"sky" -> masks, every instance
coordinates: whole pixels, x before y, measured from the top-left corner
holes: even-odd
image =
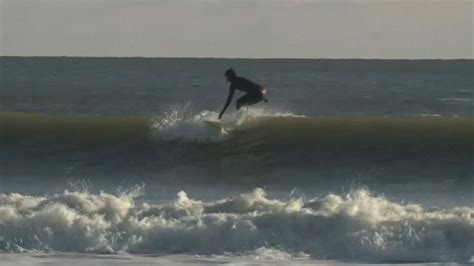
[[[412,0],[396,1],[364,0],[151,0],[0,0],[0,56],[83,56],[194,57],[253,58],[357,58],[430,59],[473,58],[474,36],[473,32],[474,0]]]

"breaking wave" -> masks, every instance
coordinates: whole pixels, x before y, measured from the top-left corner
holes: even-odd
[[[185,110],[175,109],[153,117],[99,116],[50,115],[31,113],[0,113],[0,141],[4,144],[15,145],[21,143],[33,144],[47,141],[71,145],[106,146],[147,141],[152,142],[178,141],[192,143],[220,142],[228,140],[263,138],[269,143],[283,140],[289,145],[300,144],[331,143],[337,142],[345,144],[364,143],[394,144],[402,148],[407,148],[415,142],[425,145],[435,142],[452,145],[457,144],[470,148],[474,148],[474,119],[470,117],[429,117],[423,116],[405,117],[307,117],[288,112],[272,111],[261,109],[246,109],[241,112],[226,114],[218,126],[210,126],[204,121],[217,119],[217,112],[203,111],[196,114]]]
[[[218,113],[211,111],[203,111],[197,114],[190,112],[187,107],[181,109],[176,108],[157,117],[152,118],[151,126],[153,136],[159,139],[172,140],[179,139],[183,140],[203,142],[208,141],[222,141],[234,131],[255,120],[275,118],[303,118],[303,115],[297,115],[289,112],[275,111],[268,111],[263,109],[249,108],[243,108],[241,112],[237,112],[226,114],[220,121],[219,127],[212,127],[205,123],[205,121],[218,121]]]
[[[143,197],[143,186],[138,186],[127,191],[114,194],[103,192],[94,195],[86,191],[65,191],[64,193],[40,197],[13,193],[0,195],[0,248],[1,252],[48,251],[99,253],[114,253],[118,252],[163,254],[180,253],[206,255],[265,256],[285,259],[298,256],[308,256],[318,259],[354,259],[367,261],[404,262],[452,261],[467,262],[474,254],[474,209],[469,207],[439,208],[425,208],[419,205],[392,202],[381,196],[377,196],[364,189],[354,190],[345,196],[330,194],[324,197],[307,200],[292,198],[286,201],[268,198],[265,191],[259,188],[250,193],[208,202],[190,198],[184,191],[178,192],[175,202],[160,204],[146,202]]]
[[[81,177],[117,179],[117,175],[128,177],[142,172],[142,178],[155,177],[161,180],[174,180],[173,171],[180,170],[180,178],[188,177],[200,182],[223,180],[240,182],[245,179],[255,186],[261,186],[267,177],[278,183],[286,182],[285,174],[298,172],[296,178],[305,182],[327,178],[329,171],[339,171],[337,175],[343,178],[374,168],[387,169],[384,179],[402,180],[428,179],[432,182],[448,177],[464,185],[472,183],[472,160],[474,152],[474,119],[469,117],[306,117],[286,112],[257,109],[247,109],[242,112],[225,115],[220,127],[208,125],[203,121],[216,118],[218,113],[207,111],[197,113],[173,110],[154,117],[91,116],[63,116],[23,113],[0,113],[0,143],[2,150],[0,157],[6,166],[0,170],[8,183],[15,183],[13,176],[25,176],[64,177],[66,169],[73,167]],[[268,173],[282,173],[278,178]],[[137,178],[136,182],[149,181]]]
[[[174,182],[177,178],[205,184],[218,182],[241,184],[250,183],[252,187],[270,184],[284,184],[297,181],[301,183],[336,182],[359,175],[366,176],[375,182],[402,181],[410,182],[418,181],[441,182],[448,177],[455,185],[468,186],[474,181],[472,173],[472,160],[474,152],[474,119],[469,117],[305,117],[286,112],[257,109],[247,109],[242,112],[225,115],[220,127],[208,125],[203,121],[217,117],[216,112],[204,111],[197,113],[173,110],[154,117],[89,116],[74,116],[21,113],[0,113],[0,144],[2,148],[0,159],[4,166],[0,168],[4,184],[14,185],[18,183],[18,177],[41,176],[43,180],[59,180],[69,175],[72,168],[74,177],[108,180],[134,179],[133,183],[159,181]]]

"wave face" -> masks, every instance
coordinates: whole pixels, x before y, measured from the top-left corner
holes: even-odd
[[[84,148],[91,148],[131,143],[150,142],[158,143],[173,142],[201,144],[248,142],[252,144],[266,145],[268,150],[287,148],[300,149],[304,147],[316,145],[333,150],[343,149],[350,150],[365,149],[374,153],[381,152],[391,152],[395,148],[402,153],[430,151],[472,152],[474,145],[474,120],[470,118],[420,117],[403,118],[375,117],[329,118],[307,117],[290,113],[265,111],[261,109],[249,109],[243,113],[230,115],[224,118],[219,127],[206,125],[205,120],[215,120],[217,116],[216,112],[204,111],[195,115],[177,111],[167,112],[158,117],[78,116],[56,116],[28,113],[1,113],[0,118],[0,141],[6,145],[21,145],[27,143],[31,145],[42,142],[50,144],[54,142],[59,145],[80,146]],[[438,147],[431,147],[434,143]],[[383,147],[382,151],[376,149]]]
[[[362,189],[354,190],[344,196],[330,194],[324,197],[308,200],[293,198],[286,201],[267,198],[265,190],[259,188],[248,194],[207,202],[189,198],[185,192],[179,192],[175,201],[167,204],[155,204],[140,200],[143,193],[143,187],[139,186],[115,195],[103,192],[95,195],[85,191],[69,192],[41,197],[13,193],[0,195],[0,248],[1,252],[24,251],[51,251],[101,253],[125,252],[163,254],[180,253],[210,255],[226,254],[236,256],[271,250],[294,256],[310,256],[317,259],[354,259],[368,261],[416,262],[443,261],[467,262],[474,253],[474,209],[466,207],[426,209],[419,205],[395,203]]]
[[[96,175],[100,178],[122,174],[136,175],[140,173],[165,178],[162,173],[179,170],[181,179],[187,176],[199,179],[240,180],[246,179],[255,185],[269,180],[286,179],[284,173],[299,171],[296,178],[315,179],[316,171],[326,170],[320,176],[328,177],[327,170],[344,172],[345,177],[374,167],[388,169],[392,178],[428,178],[432,181],[447,178],[470,182],[474,181],[471,170],[474,151],[474,120],[469,118],[425,117],[396,118],[380,117],[326,118],[305,117],[283,112],[250,109],[240,113],[225,116],[220,127],[209,126],[203,121],[217,117],[215,112],[204,111],[197,114],[179,111],[171,111],[155,117],[85,116],[59,116],[18,113],[3,113],[0,117],[0,141],[4,148],[1,157],[5,164],[4,176],[27,175],[38,175],[42,171],[47,178],[55,175],[64,179],[66,169],[79,169],[85,178]],[[168,174],[172,180],[176,175]],[[424,175],[419,169],[426,169]]]

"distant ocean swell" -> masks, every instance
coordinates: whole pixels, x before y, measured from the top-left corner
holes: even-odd
[[[286,201],[267,198],[264,189],[256,189],[250,193],[214,201],[205,202],[190,198],[185,192],[180,192],[174,202],[167,204],[154,204],[140,200],[144,187],[138,187],[115,195],[107,193],[93,194],[86,191],[71,191],[43,197],[24,195],[13,193],[0,195],[0,252],[36,251],[50,251],[98,253],[111,253],[120,252],[166,254],[177,253],[238,256],[247,254],[271,252],[287,256],[310,256],[317,259],[355,259],[380,262],[422,262],[443,261],[468,262],[474,254],[474,209],[467,207],[459,207],[444,209],[435,208],[427,209],[415,204],[400,204],[372,194],[364,189],[355,190],[344,196],[330,194],[324,197],[305,201],[300,198],[292,198]]]

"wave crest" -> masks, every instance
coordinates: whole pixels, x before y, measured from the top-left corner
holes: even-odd
[[[159,116],[152,118],[152,123],[151,127],[153,131],[153,135],[159,139],[172,140],[178,139],[192,141],[217,141],[222,140],[233,131],[248,122],[266,118],[291,117],[305,117],[288,112],[275,111],[258,108],[244,108],[239,112],[230,112],[224,116],[220,121],[220,127],[211,127],[204,122],[207,121],[217,121],[219,113],[205,110],[196,114],[192,112],[188,106],[173,108]]]

